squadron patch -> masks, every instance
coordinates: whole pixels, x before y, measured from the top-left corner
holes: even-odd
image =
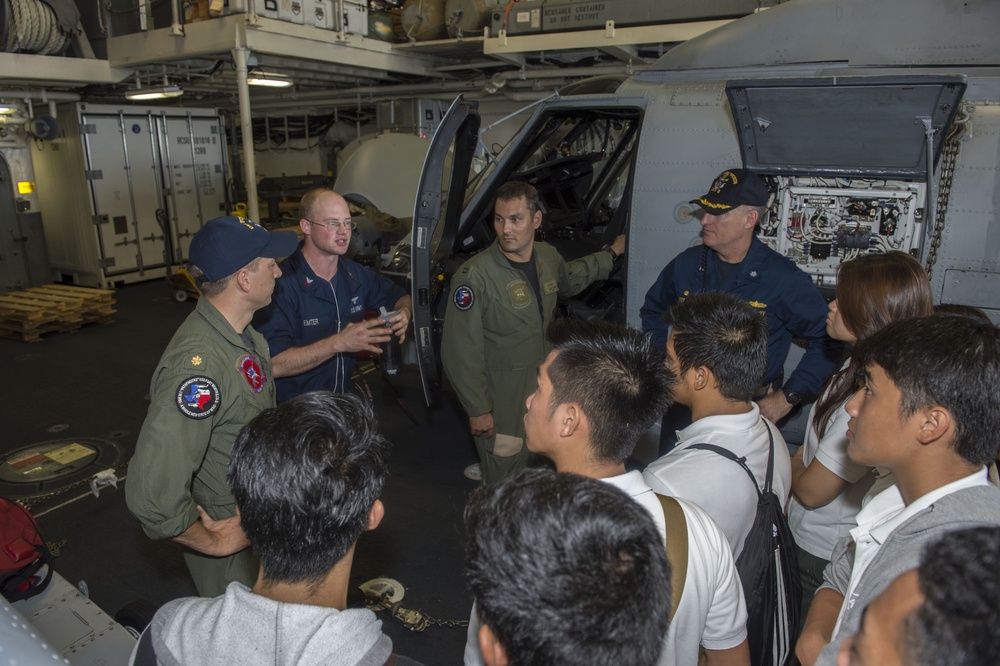
[[[472,308],[475,301],[475,296],[473,290],[469,287],[464,285],[458,287],[455,292],[453,298],[456,308],[461,311],[466,311]]]
[[[517,280],[508,284],[508,291],[511,299],[511,303],[514,308],[520,309],[525,307],[531,303],[531,289],[526,281],[521,280]]]
[[[253,355],[246,355],[240,359],[238,366],[240,371],[247,381],[251,389],[255,393],[259,393],[262,391],[266,378]]]
[[[176,395],[177,406],[181,413],[190,418],[198,420],[206,418],[215,413],[219,407],[221,398],[218,386],[210,379],[206,377],[192,377],[183,381],[177,390]]]

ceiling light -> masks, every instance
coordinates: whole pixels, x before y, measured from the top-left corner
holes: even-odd
[[[257,86],[283,88],[292,86],[294,82],[292,79],[284,75],[272,72],[265,72],[256,68],[248,77],[248,84]]]
[[[179,86],[173,85],[164,85],[159,87],[147,88],[139,88],[128,90],[125,95],[126,99],[133,101],[141,101],[172,98],[179,97],[185,93]]]
[[[15,101],[5,100],[0,100],[0,125],[22,124],[28,121],[28,114],[23,104]]]

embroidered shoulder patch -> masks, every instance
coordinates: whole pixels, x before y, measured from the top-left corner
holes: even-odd
[[[240,371],[248,383],[251,389],[255,393],[261,393],[266,379],[258,363],[253,355],[246,355],[240,359],[238,366]]]
[[[461,311],[467,311],[474,305],[475,297],[473,290],[469,287],[464,285],[458,287],[455,292],[453,298],[456,308]]]
[[[176,394],[176,401],[179,411],[189,418],[198,420],[206,418],[215,413],[220,405],[221,397],[219,389],[213,380],[206,377],[192,377],[183,381],[178,388]]]

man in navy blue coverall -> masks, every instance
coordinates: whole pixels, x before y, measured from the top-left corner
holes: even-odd
[[[299,211],[300,225],[304,238],[297,251],[281,264],[282,276],[277,283],[270,307],[258,313],[255,326],[268,340],[279,403],[310,390],[348,391],[354,366],[354,354],[363,351],[381,353],[380,345],[396,335],[402,343],[412,315],[411,297],[392,281],[344,257],[348,250],[354,225],[347,202],[333,190],[321,188],[308,191],[301,201]],[[396,313],[387,322],[380,318],[364,321],[364,310],[383,307]]]
[[[769,195],[765,184],[759,176],[744,169],[730,169],[717,176],[708,194],[691,201],[702,207],[705,213],[700,220],[703,245],[686,249],[668,264],[648,292],[640,312],[644,331],[651,335],[656,348],[664,352],[670,326],[662,316],[670,307],[692,293],[714,291],[730,293],[746,300],[766,316],[769,334],[767,367],[763,384],[756,400],[762,415],[772,422],[780,420],[804,399],[818,394],[823,382],[841,360],[842,347],[825,334],[827,304],[809,276],[789,260],[764,245],[755,235],[755,228],[765,211]],[[808,342],[808,348],[792,375],[782,384],[784,362],[793,337]]]

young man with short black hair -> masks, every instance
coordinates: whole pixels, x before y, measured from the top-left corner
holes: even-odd
[[[644,481],[657,493],[688,499],[702,507],[723,530],[735,558],[739,557],[756,515],[758,494],[746,473],[739,465],[714,452],[690,447],[701,444],[719,446],[744,459],[760,490],[764,490],[770,450],[774,452],[772,487],[783,507],[787,500],[791,485],[790,459],[785,441],[776,427],[764,418],[752,398],[762,379],[767,362],[768,336],[766,320],[756,309],[738,297],[721,293],[695,293],[670,309],[672,329],[666,344],[667,363],[678,378],[674,388],[675,401],[691,409],[693,423],[677,433],[677,446],[647,467],[643,474]]]
[[[661,416],[670,403],[671,373],[652,349],[649,339],[639,331],[608,323],[562,319],[554,323],[548,332],[553,348],[538,371],[538,389],[528,398],[525,425],[528,450],[551,459],[558,472],[571,472],[599,480],[621,489],[648,511],[665,542],[672,526],[668,526],[663,505],[637,472],[626,472],[625,462],[632,453],[639,437]],[[683,586],[673,592],[681,597],[662,647],[659,664],[697,664],[703,647],[707,665],[749,665],[746,625],[747,615],[741,586],[730,550],[722,532],[702,509],[683,499],[676,500],[686,523],[688,559]],[[472,626],[466,648],[466,664],[483,664]]]
[[[897,484],[873,497],[858,514],[858,526],[837,545],[809,612],[796,652],[804,666],[835,664],[840,640],[857,632],[863,609],[903,572],[917,566],[923,545],[945,533],[959,529],[1000,524],[1000,490],[988,484],[986,466],[996,459],[1000,443],[1000,328],[964,317],[935,315],[893,323],[860,343],[855,352],[863,370],[858,390],[845,406],[850,415],[848,455],[857,463],[885,468],[895,476]]]
[[[260,574],[252,589],[238,582],[231,583],[223,595],[212,599],[192,598],[174,600],[161,608],[139,642],[135,664],[154,651],[158,663],[197,664],[235,663],[330,664],[377,666],[411,661],[393,656],[391,639],[381,632],[381,621],[368,609],[347,609],[347,590],[356,541],[363,532],[377,527],[385,511],[379,499],[387,473],[388,442],[379,434],[371,407],[356,396],[322,391],[303,394],[257,416],[240,432],[233,449],[227,478],[237,501],[242,528],[260,559]]]
[[[545,664],[549,666],[608,665],[653,666],[658,661],[671,607],[670,568],[661,537],[649,514],[617,488],[580,476],[541,469],[525,471],[499,483],[479,487],[466,509],[467,547],[467,573],[481,624],[477,635],[486,666]]]

